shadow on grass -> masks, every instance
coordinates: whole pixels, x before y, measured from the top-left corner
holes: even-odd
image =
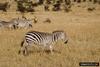
[[[50,51],[51,50],[43,50],[45,51],[41,50],[43,51],[39,50],[33,50],[35,51],[31,50],[30,51],[29,49],[27,54],[23,54],[23,52],[19,53],[18,51],[18,54],[21,54],[25,56],[30,56],[28,55],[35,54],[36,55],[37,54],[42,55],[47,54],[48,55],[52,54]],[[57,54],[61,54],[61,52],[56,50],[53,50],[53,54]]]
[[[50,50],[46,50],[42,51],[38,50],[33,51],[32,50],[28,51],[30,53],[28,54],[39,53],[43,53],[50,54],[51,53]],[[53,50],[53,53],[56,53],[61,54],[61,52],[56,50]]]

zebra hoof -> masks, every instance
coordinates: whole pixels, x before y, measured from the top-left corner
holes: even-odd
[[[28,52],[24,51],[23,50],[23,55],[26,56],[30,55],[29,54]]]

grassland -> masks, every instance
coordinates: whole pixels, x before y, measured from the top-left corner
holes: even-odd
[[[100,9],[99,7],[100,5],[98,5],[96,10],[92,12],[88,12],[88,11],[79,7],[73,7],[73,9],[71,12],[67,13],[63,12],[64,11],[55,12],[49,11],[51,12],[43,12],[45,11],[36,12],[33,14],[27,13],[24,15],[28,18],[31,18],[35,16],[37,16],[38,20],[38,23],[36,24],[33,23],[33,27],[32,29],[24,30],[26,29],[10,30],[0,29],[0,67],[79,67],[79,62],[86,61],[93,61],[100,62]],[[38,52],[36,48],[32,47],[30,47],[31,52],[32,51],[29,56],[18,55],[18,51],[20,48],[20,44],[23,38],[24,38],[24,34],[29,30],[33,30],[47,32],[51,32],[55,30],[64,30],[67,34],[69,38],[69,42],[67,44],[63,44],[63,42],[59,42],[54,46],[56,51],[53,55],[43,52]],[[21,15],[22,14],[11,11],[13,12],[8,11],[7,13],[3,13],[1,10],[0,15],[0,19],[8,21],[13,18],[17,17],[21,17]],[[50,24],[48,23],[44,23],[42,22],[46,19],[44,18],[50,18],[52,22]]]

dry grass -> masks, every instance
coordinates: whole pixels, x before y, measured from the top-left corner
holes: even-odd
[[[81,7],[80,9],[73,7],[73,11],[68,13],[64,13],[63,11],[59,12],[37,12],[33,14],[33,15],[29,13],[25,14],[26,17],[31,18],[35,16],[37,16],[39,21],[38,22],[37,24],[33,24],[33,29],[25,30],[21,29],[15,30],[1,30],[0,28],[0,67],[79,67],[79,62],[84,61],[95,61],[100,62],[100,8],[96,7],[98,8],[98,10],[91,12],[89,12],[85,10],[81,10]],[[55,49],[56,51],[53,55],[45,53],[39,52],[34,47],[30,48],[32,51],[29,56],[18,55],[18,51],[20,48],[20,44],[23,38],[25,33],[30,30],[34,30],[41,31],[51,32],[54,30],[64,30],[68,34],[69,40],[68,44],[63,44],[63,42],[59,42],[54,46],[56,47]],[[4,13],[0,12],[0,19],[8,21],[12,18],[17,17],[21,17],[20,13],[16,14],[15,12],[10,12]],[[49,25],[49,23],[44,23],[42,22],[46,19],[44,18],[51,18],[51,22],[52,21]],[[69,46],[69,50],[68,48]]]

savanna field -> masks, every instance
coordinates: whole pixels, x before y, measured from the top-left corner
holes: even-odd
[[[79,67],[79,62],[85,62],[90,61],[100,62],[100,5],[96,4],[94,5],[96,9],[96,10],[90,12],[86,10],[88,5],[86,4],[88,3],[81,3],[83,4],[79,4],[72,7],[72,11],[68,12],[69,13],[62,11],[64,10],[56,12],[51,11],[47,12],[43,11],[43,6],[40,6],[36,8],[37,12],[31,13],[25,13],[24,16],[29,19],[34,17],[35,16],[37,17],[38,21],[35,25],[35,23],[33,23],[33,28],[27,29],[19,29],[15,30],[7,29],[0,29],[0,67]],[[61,41],[57,42],[54,46],[54,48],[55,50],[53,54],[42,52],[41,49],[36,48],[32,47],[29,47],[30,53],[28,56],[23,56],[21,53],[19,56],[18,52],[20,48],[21,41],[22,41],[26,32],[31,31],[31,30],[35,31],[50,32],[54,31],[55,30],[63,30],[66,32],[69,39],[68,43],[66,44],[65,44]],[[22,16],[21,13],[15,11],[16,8],[13,6],[6,12],[4,12],[0,11],[0,19],[3,20],[9,21],[10,19],[20,17]],[[45,18],[50,18],[51,22],[52,23],[44,23]],[[80,7],[77,6],[81,5],[80,6]]]

